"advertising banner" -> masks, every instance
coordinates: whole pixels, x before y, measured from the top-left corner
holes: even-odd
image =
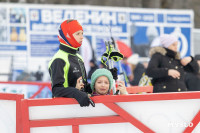
[[[83,27],[84,31],[84,40],[79,52],[83,56],[87,72],[89,69],[89,60],[93,58],[100,62],[100,58],[105,50],[105,41],[111,40],[111,35],[119,45],[124,44],[131,48],[133,53],[138,53],[142,57],[148,57],[148,52],[150,47],[157,46],[159,45],[159,35],[165,33],[175,34],[179,40],[179,44],[178,46],[182,57],[191,55],[193,52],[192,41],[191,43],[193,24],[194,18],[194,14],[192,10],[143,9],[135,8],[109,7],[91,6],[78,6],[66,5],[62,6],[56,5],[44,5],[8,4],[2,3],[0,6],[0,48],[1,54],[10,56],[13,55],[14,59],[18,63],[14,63],[14,71],[24,70],[26,69],[30,72],[36,72],[39,66],[44,73],[43,81],[49,80],[48,67],[47,69],[48,63],[59,47],[59,43],[57,37],[57,32],[59,25],[63,20],[70,19],[77,19]]]
[[[12,84],[10,83],[0,83],[0,93],[4,93],[6,94],[8,93],[23,94],[25,99],[30,98],[51,98],[52,96],[51,88],[48,87],[48,84],[44,86],[36,84],[32,83],[34,84],[21,84],[15,83],[17,84],[13,83]]]

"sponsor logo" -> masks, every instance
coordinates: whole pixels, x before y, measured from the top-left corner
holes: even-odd
[[[66,37],[69,38],[70,38],[69,34],[67,33]]]
[[[74,66],[73,73],[81,72],[78,70],[80,69],[78,69],[75,67]]]

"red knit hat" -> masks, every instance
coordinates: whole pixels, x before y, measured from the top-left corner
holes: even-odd
[[[81,44],[77,42],[73,36],[73,32],[74,33],[80,30],[83,30],[82,26],[81,26],[77,20],[71,20],[73,21],[65,20],[66,21],[62,22],[59,28],[58,33],[59,42],[60,42],[67,45],[71,46],[75,48],[77,48],[81,46]]]

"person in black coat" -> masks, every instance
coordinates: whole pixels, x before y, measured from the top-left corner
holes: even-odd
[[[190,73],[189,72],[185,73],[185,82],[188,89],[188,91],[200,91],[200,69],[199,70],[198,74]],[[196,55],[195,58],[197,60],[199,67],[200,67],[200,55]]]
[[[60,43],[59,49],[52,58],[49,63],[48,68],[51,79],[52,93],[52,97],[59,97],[74,98],[77,100],[81,107],[85,106],[89,106],[91,100],[86,92],[86,90],[92,90],[86,88],[90,88],[88,83],[87,82],[87,77],[84,65],[82,58],[78,53],[78,49],[81,47],[83,39],[83,28],[79,23],[77,20],[64,20],[60,25],[58,31],[58,39]]]
[[[161,45],[157,47],[154,47],[150,49],[150,53],[151,59],[147,68],[146,73],[149,77],[152,77],[152,83],[154,87],[153,93],[154,92],[174,92],[187,91],[187,88],[184,81],[184,73],[185,71],[194,73],[198,73],[198,69],[199,69],[198,65],[194,58],[192,56],[186,57],[185,57],[181,59],[179,53],[177,50],[178,41],[176,37],[172,35],[168,34],[165,34],[161,35],[160,40]]]
[[[90,62],[90,70],[88,74],[88,78],[90,81],[91,77],[91,76],[95,70],[99,69],[98,68],[97,64],[96,64],[94,59],[91,59]]]
[[[133,86],[138,86],[139,84],[139,82],[143,74],[146,70],[146,65],[144,65],[148,63],[145,61],[143,61],[139,62],[139,56],[138,54],[134,54],[132,55],[128,58],[128,63],[130,64],[132,71],[133,76],[133,80],[130,81],[130,84]]]

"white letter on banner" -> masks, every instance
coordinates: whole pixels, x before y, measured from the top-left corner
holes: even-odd
[[[91,23],[94,24],[100,24],[104,17],[102,14],[100,16],[100,12],[96,11],[91,11],[91,14],[89,14],[89,11],[86,15],[85,13],[85,23],[89,23],[90,19],[91,21]]]
[[[101,15],[103,22],[102,20],[103,24],[110,24],[110,21],[112,24],[116,24],[116,13],[111,13],[111,14],[110,16],[109,12],[103,12]]]
[[[93,24],[94,22],[92,21],[98,18],[98,15],[97,17],[98,13],[98,11],[96,15],[95,13],[95,16],[92,10],[90,15],[88,10],[87,12],[85,12],[84,24],[85,23],[89,23],[91,19],[91,23]]]
[[[61,23],[62,21],[62,10],[54,10],[53,13],[53,19],[54,23]]]
[[[92,24],[99,24],[101,22],[101,18],[98,11],[92,11],[91,14],[91,20]]]
[[[74,15],[73,11],[65,11],[64,14],[64,20],[70,19],[74,19]]]
[[[52,15],[51,10],[42,10],[41,17],[42,22],[44,23],[48,23],[52,22]]]
[[[81,23],[85,22],[84,21],[85,16],[86,16],[84,12],[85,11],[76,11],[75,14],[75,18]]]

